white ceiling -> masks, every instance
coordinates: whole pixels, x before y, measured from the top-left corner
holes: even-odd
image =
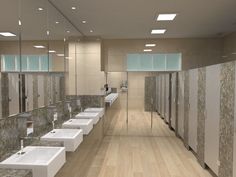
[[[236,31],[236,0],[50,0],[85,34],[86,36],[100,36],[103,38],[177,38],[200,37],[213,37]],[[174,22],[156,22],[155,19],[158,13],[179,13]],[[167,32],[163,35],[151,35],[150,32],[152,28],[166,28]],[[74,11],[70,10],[72,6],[76,6],[78,9]],[[88,23],[84,25],[80,22],[85,19]],[[89,33],[90,29],[94,29],[94,33]]]

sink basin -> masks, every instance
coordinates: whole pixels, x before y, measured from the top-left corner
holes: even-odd
[[[93,124],[95,124],[99,121],[100,115],[99,117],[99,113],[95,112],[82,112],[78,114],[74,117],[77,119],[92,119],[93,120]]]
[[[54,129],[54,130],[41,137],[41,140],[50,141],[59,141],[63,142],[65,147],[66,151],[70,151],[74,152],[78,147],[83,140],[83,135],[82,130],[70,129]]]
[[[33,172],[33,177],[54,177],[56,174],[58,172],[65,162],[65,148],[63,147],[54,147],[32,146],[28,146],[23,149],[24,154],[19,154],[19,152],[15,154],[14,154],[7,159],[1,162],[0,164],[0,168],[21,169],[31,169]]]
[[[104,108],[88,108],[83,111],[85,112],[92,112],[99,113],[99,116],[100,118],[104,116]]]
[[[93,120],[91,119],[71,119],[67,121],[62,124],[63,129],[64,128],[77,129],[81,129],[83,130],[83,134],[87,135],[88,134],[89,134],[93,127]]]

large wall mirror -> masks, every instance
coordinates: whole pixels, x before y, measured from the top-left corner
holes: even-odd
[[[47,0],[2,0],[6,5],[0,7],[0,20],[1,24],[0,31],[0,42],[1,80],[0,95],[1,99],[0,114],[0,118],[6,118],[20,113],[27,112],[57,103],[63,101],[65,98],[66,80],[66,73],[68,73],[68,65],[69,57],[68,48],[70,41],[75,37],[81,36],[79,32],[51,2]],[[7,22],[5,19],[6,15],[8,18]]]

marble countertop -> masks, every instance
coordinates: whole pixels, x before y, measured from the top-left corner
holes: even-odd
[[[31,170],[20,170],[16,169],[18,170],[12,169],[0,169],[0,176],[3,177],[33,177],[32,172]]]

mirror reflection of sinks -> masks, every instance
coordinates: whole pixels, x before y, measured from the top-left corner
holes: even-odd
[[[63,147],[54,147],[32,146],[28,146],[23,149],[23,152],[25,153],[19,154],[20,150],[18,153],[14,154],[7,159],[1,162],[0,164],[0,168],[21,169],[31,169],[33,172],[33,177],[54,177],[56,174],[58,172],[65,162],[65,148]]]
[[[82,130],[78,129],[53,129],[55,130],[51,131],[45,135],[41,137],[41,140],[50,141],[59,141],[63,142],[65,147],[66,151],[70,151],[74,152],[78,147],[83,140],[83,135]]]
[[[99,116],[100,118],[104,116],[104,108],[88,108],[83,111],[85,112],[92,112],[99,113]]]
[[[95,112],[82,112],[78,114],[74,117],[77,119],[92,119],[93,120],[93,124],[96,124],[99,120],[100,116],[99,113]]]
[[[77,129],[81,129],[83,130],[83,134],[87,135],[88,134],[89,134],[93,127],[93,120],[91,119],[71,119],[67,121],[62,124],[62,128]]]

